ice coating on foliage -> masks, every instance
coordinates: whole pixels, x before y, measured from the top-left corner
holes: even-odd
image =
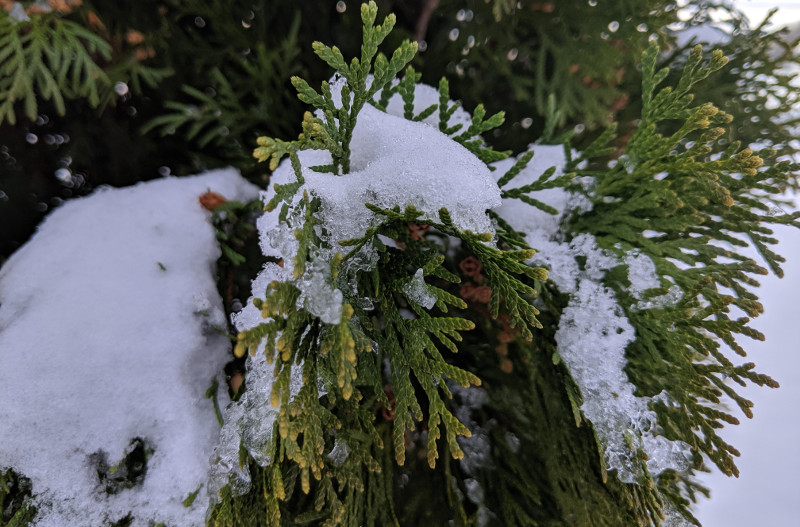
[[[426,309],[430,309],[435,305],[436,299],[429,291],[423,277],[423,269],[418,269],[411,281],[403,286],[403,290],[408,298]]]
[[[635,451],[642,448],[648,455],[647,470],[655,475],[667,469],[684,470],[688,467],[689,446],[681,442],[671,441],[659,435],[655,412],[649,408],[653,398],[636,396],[624,370],[626,364],[625,349],[635,338],[635,332],[611,290],[601,283],[606,271],[623,263],[628,263],[632,293],[637,299],[646,289],[659,286],[653,262],[644,255],[629,254],[623,262],[613,254],[598,248],[592,235],[580,234],[567,241],[562,238],[561,220],[573,210],[585,210],[590,206],[585,197],[576,196],[560,188],[532,193],[532,197],[557,209],[560,213],[554,216],[514,199],[505,199],[497,212],[516,229],[525,234],[527,243],[539,251],[530,262],[534,265],[550,267],[549,276],[562,292],[571,294],[568,305],[563,311],[555,337],[559,354],[580,388],[584,398],[581,410],[592,423],[604,448],[606,465],[609,470],[616,469],[620,481],[631,483],[643,474]],[[534,181],[550,166],[557,166],[557,176],[566,162],[562,147],[536,145],[532,162],[508,184],[507,188],[519,187]],[[497,178],[501,177],[513,164],[514,159],[498,163]]]
[[[33,238],[7,261],[0,273],[0,463],[31,479],[38,513],[33,525],[41,527],[94,527],[118,521],[130,513],[135,527],[162,523],[176,527],[203,526],[207,500],[198,498],[187,508],[181,502],[198,489],[204,495],[208,463],[219,429],[212,403],[203,395],[230,356],[230,342],[216,331],[227,325],[213,271],[220,252],[208,213],[197,199],[209,189],[235,201],[255,198],[258,190],[231,169],[210,172],[197,177],[161,179],[127,188],[99,190],[89,197],[68,201],[46,218]],[[152,449],[141,484],[107,495],[98,478],[97,459],[104,454],[110,466],[119,462],[136,436]]]
[[[225,409],[223,415],[224,425],[220,432],[219,441],[211,457],[211,466],[209,482],[209,495],[213,503],[217,500],[219,491],[229,483],[234,496],[244,494],[250,489],[251,479],[247,467],[241,467],[239,461],[240,444],[260,466],[267,466],[271,462],[265,451],[273,442],[273,426],[280,410],[271,405],[270,398],[272,389],[274,365],[267,363],[262,344],[254,355],[247,358],[245,365],[247,389],[238,401],[231,402]],[[233,321],[238,331],[250,329],[266,321],[253,303],[254,298],[264,299],[270,282],[287,280],[289,275],[287,270],[273,263],[267,263],[252,284],[253,295],[242,310],[232,316]],[[301,366],[294,366],[290,386],[290,393],[293,398],[302,386]]]

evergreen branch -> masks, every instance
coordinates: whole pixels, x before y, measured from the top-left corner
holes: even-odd
[[[621,256],[633,249],[643,251],[654,263],[663,287],[650,292],[651,296],[664,295],[673,284],[684,293],[679,302],[639,312],[633,299],[626,293],[626,280],[607,279],[618,295],[638,337],[627,349],[628,373],[641,392],[655,394],[664,389],[675,402],[675,407],[659,406],[659,422],[670,423],[665,428],[668,437],[680,439],[706,455],[726,474],[738,473],[732,458],[739,453],[716,434],[722,422],[737,422],[732,416],[716,409],[723,396],[732,399],[748,417],[750,404],[723,381],[728,378],[741,385],[749,381],[760,385],[777,386],[771,378],[752,372],[752,364],[735,366],[720,348],[720,341],[742,356],[745,351],[735,336],[763,339],[762,335],[748,326],[749,318],[730,318],[729,311],[734,306],[752,318],[764,310],[749,288],[759,285],[752,276],[766,274],[766,269],[725,246],[754,246],[777,275],[781,275],[780,257],[768,248],[777,241],[769,236],[768,223],[799,225],[792,214],[774,217],[765,214],[764,196],[779,196],[790,175],[791,164],[768,162],[777,155],[764,150],[764,157],[734,143],[722,148],[719,142],[729,117],[709,103],[692,106],[692,88],[725,65],[727,59],[716,50],[704,65],[701,46],[694,47],[676,86],[655,90],[668,74],[664,69],[656,71],[658,47],[652,44],[643,57],[643,118],[616,165],[606,171],[592,171],[598,183],[590,197],[594,203],[592,211],[572,220],[572,231],[593,233],[599,246]],[[614,131],[609,128],[590,150],[592,155],[604,156]],[[664,135],[665,120],[681,123]],[[590,160],[585,152],[582,160]]]
[[[93,59],[93,55],[98,55],[108,61],[111,57],[111,46],[99,36],[73,21],[48,14],[38,14],[25,21],[17,21],[0,8],[0,102],[0,123],[6,121],[13,125],[16,121],[14,106],[22,100],[25,117],[34,121],[38,113],[37,92],[42,99],[52,101],[58,113],[64,115],[66,98],[85,98],[92,107],[99,106],[103,94],[111,90],[111,83],[106,73]]]

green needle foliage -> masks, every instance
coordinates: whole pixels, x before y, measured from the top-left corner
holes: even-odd
[[[12,124],[16,123],[15,106],[18,101],[23,103],[25,116],[34,121],[38,112],[37,93],[43,100],[51,100],[59,113],[65,113],[65,98],[86,98],[91,106],[97,107],[110,86],[110,79],[102,68],[95,63],[92,55],[97,54],[107,60],[111,58],[111,46],[107,42],[78,23],[48,14],[33,15],[28,21],[17,20],[0,8],[0,124],[5,121]]]
[[[425,222],[441,236],[458,238],[483,265],[490,288],[489,313],[496,318],[502,311],[525,339],[533,339],[533,329],[541,327],[532,300],[539,292],[529,284],[546,280],[546,271],[522,264],[533,255],[532,249],[504,251],[489,245],[493,235],[462,231],[454,225],[446,208],[439,211],[440,222],[431,221],[413,207],[385,209],[366,203],[379,220],[359,238],[338,242],[350,252],[322,263],[331,267],[331,277],[357,284],[355,293],[347,293],[338,324],[327,324],[298,305],[300,290],[294,282],[272,282],[263,301],[255,301],[267,322],[239,335],[236,354],[266,353],[268,362],[276,366],[271,402],[280,408],[275,441],[267,455],[274,462],[263,471],[270,474],[265,485],[267,523],[278,526],[286,516],[324,521],[323,525],[383,525],[395,522],[391,457],[400,467],[406,463],[407,439],[423,423],[426,437],[423,443],[429,469],[434,469],[443,449],[453,460],[464,457],[457,436],[470,437],[470,430],[453,414],[450,382],[464,387],[481,385],[479,377],[450,363],[445,352],[458,353],[463,332],[472,330],[475,324],[457,314],[468,305],[446,289],[461,280],[442,266],[446,258],[441,244],[409,236],[408,224]],[[350,142],[359,111],[378,94],[413,56],[416,46],[404,42],[388,60],[376,52],[394,23],[391,14],[379,27],[374,25],[378,7],[372,3],[361,6],[364,35],[361,58],[347,64],[337,49],[315,43],[314,50],[345,78],[339,106],[326,82],[318,93],[300,78],[292,79],[301,99],[320,110],[325,119],[306,114],[300,139],[290,142],[261,137],[254,155],[274,168],[283,156],[288,155],[298,181],[277,186],[268,211],[281,206],[281,221],[288,223],[300,213],[303,223],[294,231],[299,246],[293,264],[294,280],[301,280],[318,266],[319,255],[331,250],[318,235],[320,199],[305,192],[299,201],[293,201],[303,183],[297,151],[307,148],[328,148],[334,163],[313,169],[337,174],[349,170]],[[502,113],[487,120],[481,107],[474,114],[471,125],[459,135],[465,146],[477,153],[490,151],[477,136],[502,121]],[[378,261],[373,269],[349,271],[349,260],[367,245],[378,250]],[[223,495],[223,502],[215,509],[212,524],[226,525],[241,501]],[[330,455],[332,433],[350,452],[343,463],[333,462]],[[300,368],[305,383],[294,398],[289,397],[292,370]],[[433,299],[434,306],[427,309],[409,287],[413,280]],[[289,489],[299,484],[302,495],[313,496],[313,507],[305,512],[304,499]],[[372,298],[377,308],[368,312],[358,307],[358,298]],[[398,84],[413,109],[412,81]],[[392,418],[376,423],[376,415],[382,407]],[[405,249],[384,245],[384,237],[398,240]],[[326,394],[322,396],[314,379],[322,379]],[[503,155],[489,153],[482,157],[490,161]],[[447,100],[447,83],[441,84],[441,94]],[[459,127],[445,127],[450,134],[459,133]],[[366,80],[375,59],[371,84]],[[379,373],[388,364],[387,378]],[[415,80],[413,70],[404,78]],[[411,309],[412,319],[402,312]]]
[[[374,25],[378,8],[373,4],[368,7],[362,4],[361,14],[364,30],[364,35],[360,58],[353,58],[349,65],[345,61],[338,47],[329,47],[317,41],[313,46],[314,52],[347,81],[340,94],[341,106],[337,108],[328,82],[322,82],[321,93],[316,91],[303,78],[293,77],[291,82],[297,90],[300,100],[317,108],[323,113],[324,119],[312,116],[308,124],[304,123],[304,131],[309,130],[312,135],[305,137],[306,144],[312,147],[321,146],[331,152],[333,159],[332,165],[324,170],[337,174],[350,172],[350,143],[360,110],[383,87],[396,77],[397,73],[415,56],[417,44],[405,40],[393,53],[390,60],[378,53],[378,47],[395,26],[395,16],[390,14],[381,25]],[[272,156],[279,150],[273,150],[268,141],[260,140],[261,148],[256,151],[256,156],[260,161]],[[374,60],[374,79],[367,85],[368,75],[373,67]]]
[[[777,242],[769,225],[780,224],[800,227],[800,213],[778,214],[771,213],[795,168],[790,161],[775,161],[778,153],[767,148],[757,154],[735,142],[726,145],[721,139],[731,118],[710,103],[693,105],[692,87],[721,69],[728,60],[717,50],[705,63],[700,45],[694,48],[675,87],[656,88],[669,75],[666,69],[656,70],[658,48],[654,43],[643,57],[643,110],[641,122],[615,166],[577,172],[595,177],[597,183],[590,196],[595,205],[591,212],[572,219],[571,230],[592,233],[602,247],[621,256],[634,249],[652,258],[663,286],[645,294],[651,305],[644,308],[627,291],[627,274],[621,267],[609,279],[638,335],[627,351],[629,376],[643,394],[654,395],[666,389],[673,404],[659,403],[657,408],[666,436],[687,442],[697,454],[696,467],[701,466],[701,452],[727,475],[739,474],[732,458],[740,454],[716,433],[725,423],[738,424],[738,419],[719,407],[724,397],[731,399],[750,418],[752,403],[737,394],[728,381],[777,387],[773,379],[754,371],[754,363],[734,364],[724,348],[746,356],[738,336],[761,340],[765,337],[747,324],[764,310],[751,288],[758,286],[755,276],[767,274],[767,269],[743,253],[744,247],[753,247],[770,270],[782,277],[780,263],[784,260],[769,247]],[[614,136],[611,129],[595,146],[595,153]],[[683,295],[666,302],[657,298],[677,290]]]

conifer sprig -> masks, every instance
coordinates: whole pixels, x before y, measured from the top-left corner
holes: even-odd
[[[742,385],[748,382],[775,387],[777,382],[753,371],[753,364],[734,365],[725,352],[723,345],[744,356],[745,352],[736,335],[761,340],[765,337],[747,324],[764,310],[751,288],[759,284],[753,277],[768,271],[735,248],[753,245],[773,271],[780,276],[780,258],[768,246],[777,242],[767,224],[780,223],[800,227],[799,214],[768,215],[768,200],[776,200],[791,176],[792,163],[775,161],[767,148],[761,156],[735,142],[724,148],[718,142],[731,118],[709,103],[693,106],[692,87],[725,65],[727,59],[717,50],[704,64],[701,46],[694,47],[676,86],[656,90],[669,72],[655,68],[659,50],[654,43],[643,55],[643,111],[641,123],[616,164],[610,169],[583,172],[596,178],[597,185],[590,196],[594,204],[592,211],[572,220],[572,230],[593,233],[600,246],[622,256],[635,249],[652,258],[662,286],[645,294],[651,301],[677,287],[683,295],[670,301],[656,300],[650,309],[642,309],[627,290],[628,283],[622,268],[608,275],[638,336],[628,348],[628,373],[641,392],[654,395],[665,389],[674,404],[658,403],[657,408],[667,437],[688,442],[696,452],[702,452],[726,474],[738,474],[732,458],[739,453],[716,433],[723,423],[738,423],[736,418],[718,407],[725,395],[734,401],[748,418],[753,404],[739,395],[728,385],[728,379]],[[614,137],[610,131],[591,150],[599,155],[608,151],[602,143]],[[682,123],[667,134],[661,134],[666,120]]]
[[[35,120],[38,112],[37,93],[43,100],[51,100],[59,114],[65,113],[65,99],[81,97],[86,98],[91,106],[96,107],[101,103],[101,91],[109,89],[111,83],[105,71],[94,62],[93,55],[97,54],[107,61],[111,58],[111,45],[101,37],[73,21],[48,14],[37,14],[26,20],[16,20],[0,8],[0,123],[6,121],[11,124],[16,123],[15,105],[22,101],[25,115],[29,120]]]
[[[311,117],[310,125],[298,141],[298,148],[314,148],[321,144],[331,152],[333,160],[331,167],[320,167],[320,170],[340,174],[350,172],[350,143],[358,114],[366,103],[374,98],[377,92],[388,85],[416,54],[417,46],[415,42],[405,41],[394,51],[390,59],[378,52],[378,47],[394,27],[396,19],[393,14],[388,15],[382,24],[376,26],[377,6],[373,1],[361,6],[361,16],[364,34],[360,58],[353,58],[348,65],[337,46],[330,47],[320,42],[315,42],[313,46],[315,53],[335,70],[344,80],[337,95],[332,93],[330,82],[323,82],[319,93],[300,77],[292,77],[292,83],[297,90],[300,100],[315,107],[323,117]],[[254,152],[255,157],[261,161],[272,157],[278,161],[284,152],[274,148],[269,138],[259,138],[260,148]],[[373,73],[372,82],[368,84],[369,72]]]

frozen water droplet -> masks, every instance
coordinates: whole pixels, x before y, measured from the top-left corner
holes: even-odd
[[[533,123],[533,119],[529,117],[525,117],[527,118],[522,119],[521,124],[522,128],[526,129],[530,127]]]
[[[128,85],[126,83],[122,82],[117,82],[114,87],[114,91],[120,96],[125,96],[129,91]]]
[[[243,19],[241,22],[242,26],[244,29],[248,29],[252,27],[252,25],[250,22]]]
[[[198,16],[194,19],[194,21],[195,25],[199,28],[201,28],[205,27],[206,23],[206,22],[202,17]]]
[[[462,9],[458,11],[456,15],[456,19],[461,22],[465,21],[466,19],[466,11],[463,9]]]
[[[598,3],[597,0],[589,0],[588,2],[589,6],[593,7],[597,6]]]
[[[506,56],[509,61],[513,61],[517,58],[518,54],[518,50],[517,48],[513,48],[508,51]]]
[[[337,2],[336,7],[337,12],[342,13],[346,12],[347,7],[346,2],[340,0],[340,1]]]
[[[612,33],[617,31],[618,30],[620,25],[618,21],[613,21],[608,24],[608,28]]]
[[[642,23],[636,26],[637,31],[641,32],[645,32],[648,30],[648,26],[644,23]]]
[[[418,49],[421,53],[422,52],[426,51],[428,45],[426,41],[424,40],[420,40],[418,43]]]
[[[449,33],[449,38],[452,42],[453,41],[457,40],[460,32],[458,28],[453,28]]]
[[[60,168],[55,171],[55,176],[60,182],[64,184],[68,184],[72,183],[72,174],[70,170],[66,168]]]
[[[28,133],[26,136],[26,141],[30,144],[36,144],[38,141],[38,136],[32,133]]]
[[[166,166],[161,166],[158,170],[158,171],[160,175],[165,177],[170,175],[171,171],[170,167]]]

